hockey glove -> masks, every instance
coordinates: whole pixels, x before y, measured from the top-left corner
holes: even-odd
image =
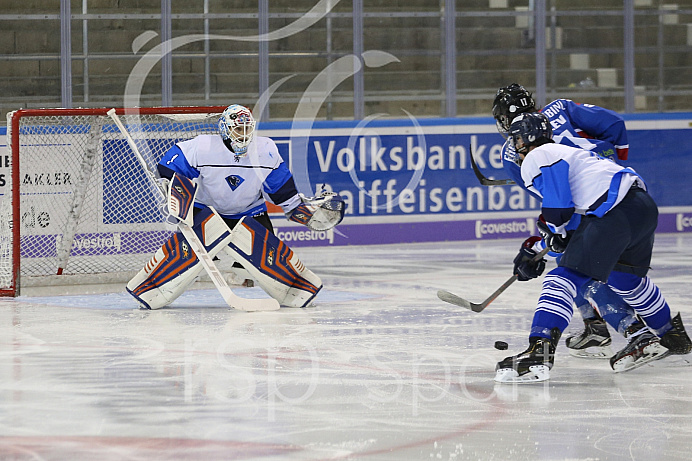
[[[541,220],[537,221],[537,228],[539,233],[545,242],[546,246],[554,253],[562,253],[565,251],[568,244],[570,235],[569,233],[565,236],[560,235],[553,232],[546,223]]]
[[[513,274],[518,276],[517,280],[522,281],[527,281],[539,277],[543,272],[547,261],[543,258],[537,261],[533,261],[533,258],[539,253],[533,249],[533,248],[536,243],[540,242],[541,238],[537,236],[532,236],[524,241],[518,254],[514,260],[514,269]]]
[[[301,204],[287,215],[288,219],[302,224],[315,231],[323,231],[331,229],[342,221],[347,206],[341,196],[335,193],[323,191],[319,196],[313,198],[301,197]]]

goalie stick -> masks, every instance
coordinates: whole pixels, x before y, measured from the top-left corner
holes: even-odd
[[[511,285],[517,280],[518,276],[515,274],[506,281],[487,298],[480,303],[472,303],[448,291],[440,290],[437,293],[438,298],[446,302],[469,309],[477,313],[482,311],[501,294]],[[538,261],[550,251],[549,248],[545,248],[531,259],[531,261]]]
[[[513,180],[509,179],[500,180],[490,179],[484,176],[481,172],[475,161],[472,148],[473,147],[469,146],[469,154],[472,167],[473,170],[481,185],[487,186],[500,185],[511,185],[516,184]]]
[[[228,285],[192,228],[183,221],[179,221],[178,226],[183,235],[202,264],[205,270],[229,307],[239,310],[251,312],[256,311],[270,311],[280,309],[280,304],[274,299],[253,299],[243,298],[235,295]],[[111,109],[107,113],[115,123],[140,163],[146,175],[153,183],[165,201],[168,194],[161,186],[154,171],[151,170],[139,150],[134,140],[116,113],[116,109]]]

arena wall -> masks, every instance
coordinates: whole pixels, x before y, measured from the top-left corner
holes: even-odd
[[[484,176],[504,180],[500,151],[504,140],[497,132],[492,118],[416,119],[386,120],[373,117],[361,122],[271,122],[260,125],[260,134],[276,140],[281,154],[293,172],[299,189],[307,195],[318,193],[324,188],[340,193],[348,204],[347,216],[336,230],[319,233],[285,220],[280,212],[274,213],[276,232],[280,238],[293,246],[352,245],[517,238],[535,234],[535,221],[541,205],[518,186],[481,186],[471,167],[468,154],[472,150]],[[692,232],[692,113],[636,114],[625,116],[629,135],[630,152],[627,164],[642,174],[660,208],[659,233]],[[10,171],[5,128],[0,131],[0,191],[5,187]]]

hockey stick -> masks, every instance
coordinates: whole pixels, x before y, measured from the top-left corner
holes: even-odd
[[[481,172],[475,161],[471,145],[469,149],[469,154],[472,167],[473,170],[481,185],[487,186],[498,185],[511,185],[516,184],[513,180],[509,179],[500,180],[490,179],[484,176]]]
[[[515,274],[505,282],[486,299],[479,304],[470,302],[450,292],[443,290],[439,290],[437,293],[438,298],[446,302],[469,309],[477,313],[482,311],[501,294],[518,279],[518,275]],[[549,252],[549,248],[545,248],[530,260],[534,262],[539,260]]]
[[[197,236],[192,228],[182,221],[178,221],[178,227],[200,261],[205,270],[229,307],[236,309],[250,312],[255,311],[270,311],[280,309],[280,304],[274,299],[251,299],[239,297],[233,293],[220,272],[207,252],[203,244]],[[117,115],[115,109],[111,109],[107,113],[115,123],[140,163],[146,175],[153,183],[165,201],[168,193],[161,187],[156,175],[149,167],[131,136]]]

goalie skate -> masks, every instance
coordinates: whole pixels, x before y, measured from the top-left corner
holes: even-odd
[[[566,345],[570,354],[573,356],[583,358],[609,358],[614,355],[610,345],[612,341],[605,322],[601,319],[584,319],[585,329],[579,334],[566,338]]]

